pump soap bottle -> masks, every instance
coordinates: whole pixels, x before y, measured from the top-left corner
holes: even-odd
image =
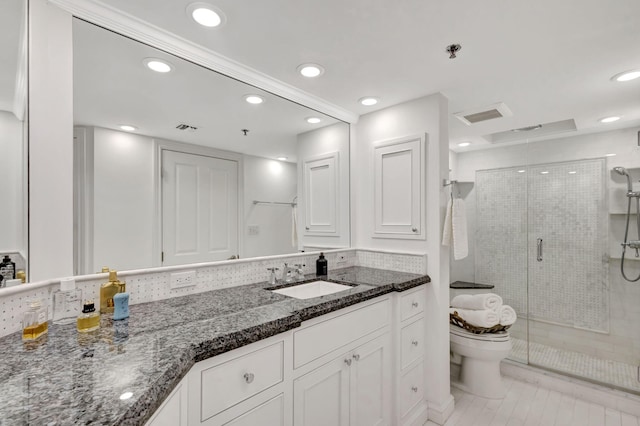
[[[321,252],[319,257],[316,261],[316,275],[319,276],[326,276],[328,273],[328,263],[324,256],[323,252]]]
[[[114,302],[113,297],[118,293],[125,292],[125,283],[119,281],[117,277],[117,271],[111,270],[109,273],[109,281],[101,285],[100,292],[100,313],[114,313]]]
[[[60,289],[53,293],[53,324],[70,324],[74,322],[80,313],[82,305],[82,291],[76,288],[75,281],[73,278],[65,278],[60,280]]]
[[[5,282],[16,278],[16,271],[15,262],[12,261],[9,255],[5,255],[0,265],[0,274]]]

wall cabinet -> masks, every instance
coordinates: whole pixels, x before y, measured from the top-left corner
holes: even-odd
[[[342,354],[326,364],[302,376],[294,381],[294,424],[302,426],[349,425],[373,426],[390,424],[391,388],[390,371],[390,333],[385,333],[379,337],[352,350]]]
[[[337,235],[339,228],[339,186],[339,156],[338,151],[304,159],[304,223],[304,235],[318,234],[325,235]]]
[[[377,143],[374,148],[374,238],[419,239],[425,239],[425,207],[424,202],[425,180],[425,136],[415,136]]]

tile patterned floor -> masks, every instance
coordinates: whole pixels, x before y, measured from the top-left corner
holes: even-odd
[[[486,399],[469,394],[456,388],[452,388],[452,394],[455,399],[455,411],[443,426],[602,426],[640,426],[640,418],[596,404],[583,401],[561,393],[543,388],[507,377],[503,377],[504,383],[507,390],[507,396],[501,400]],[[437,426],[432,422],[428,421],[424,426]]]
[[[638,370],[636,366],[610,360],[605,360],[580,353],[554,348],[549,346],[530,342],[530,364],[548,368],[580,377],[586,378],[635,392],[640,392],[640,383],[637,379]],[[526,340],[512,338],[512,352],[509,358],[526,362]]]

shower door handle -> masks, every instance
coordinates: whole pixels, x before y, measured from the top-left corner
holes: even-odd
[[[542,238],[538,238],[537,241],[537,261],[540,262],[543,260],[543,242]]]

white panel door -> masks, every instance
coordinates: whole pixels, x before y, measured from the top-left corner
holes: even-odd
[[[294,381],[294,426],[345,426],[349,424],[349,384],[350,368],[345,361],[351,363],[350,354],[338,358],[311,372],[299,378]]]
[[[338,152],[310,158],[304,160],[304,168],[305,234],[337,234],[338,227],[339,193],[338,184],[339,180],[338,171]]]
[[[381,143],[374,148],[374,202],[375,222],[374,237],[393,238],[424,238],[424,148],[423,138],[415,137]]]
[[[386,334],[353,350],[351,370],[351,425],[358,426],[380,426],[390,424],[391,390],[393,385],[391,375],[391,366],[389,334]]]
[[[281,394],[276,397],[264,403],[233,420],[225,424],[225,426],[254,426],[258,425],[273,426],[282,426],[285,424],[284,403],[284,395]]]
[[[234,161],[192,154],[162,150],[162,209],[163,265],[170,265],[225,260],[238,253],[238,163]]]

